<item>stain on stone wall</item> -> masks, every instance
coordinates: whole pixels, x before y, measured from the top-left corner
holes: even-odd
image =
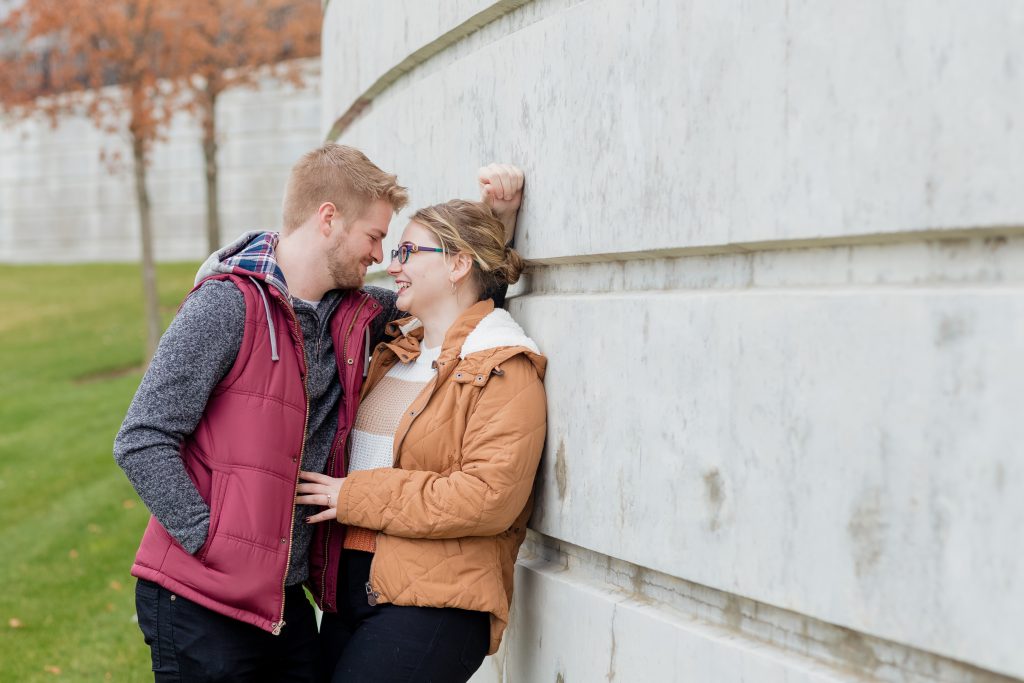
[[[566,495],[568,475],[565,454],[565,446],[563,441],[560,441],[556,452],[555,465],[555,472],[558,495],[560,500],[564,500]]]
[[[709,516],[709,527],[712,531],[716,531],[720,528],[722,521],[721,516],[725,497],[724,482],[721,474],[718,468],[713,468],[704,474],[705,494],[708,506]]]

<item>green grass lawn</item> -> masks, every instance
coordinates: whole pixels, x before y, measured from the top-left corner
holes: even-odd
[[[0,272],[0,583],[0,681],[150,681],[149,652],[134,619],[134,580],[128,572],[148,514],[112,458],[112,441],[140,379],[143,348],[143,324],[138,266],[104,264],[72,266],[5,266]],[[161,302],[166,324],[189,287],[198,264],[171,264],[159,267]]]

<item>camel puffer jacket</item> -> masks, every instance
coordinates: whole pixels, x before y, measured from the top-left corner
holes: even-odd
[[[512,594],[514,565],[531,510],[532,490],[546,432],[546,399],[542,383],[547,361],[508,313],[487,300],[473,305],[458,318],[446,334],[436,366],[437,373],[409,407],[394,434],[394,467],[352,472],[342,486],[337,507],[339,523],[379,530],[367,590],[370,604],[389,602],[398,605],[454,607],[491,613],[490,655],[496,651],[507,623]],[[413,317],[393,322],[389,331],[398,338],[377,347],[361,395],[367,395],[395,362],[410,362],[418,356],[422,329]]]

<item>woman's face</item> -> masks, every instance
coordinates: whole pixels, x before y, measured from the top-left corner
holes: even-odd
[[[396,304],[400,310],[409,312],[413,316],[420,317],[438,304],[451,296],[451,286],[449,269],[444,253],[427,251],[419,251],[409,254],[408,259],[403,265],[397,257],[391,260],[387,272],[395,278],[398,294]],[[417,222],[410,222],[403,232],[400,243],[410,243],[421,247],[440,248],[440,243],[431,231]]]

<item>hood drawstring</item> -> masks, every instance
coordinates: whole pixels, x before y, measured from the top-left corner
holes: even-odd
[[[372,350],[370,347],[370,327],[368,324],[364,331],[364,355],[363,378],[367,378],[370,361]]]
[[[249,278],[256,286],[262,298],[266,313],[269,329],[272,361],[279,361],[279,357],[277,349],[276,334],[271,312],[267,297],[262,287],[257,279],[249,275]]]

